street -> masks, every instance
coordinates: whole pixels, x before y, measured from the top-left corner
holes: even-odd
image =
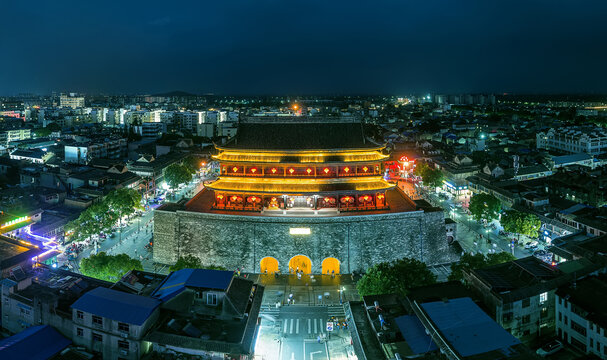
[[[147,210],[140,216],[134,217],[126,226],[104,239],[99,239],[91,243],[97,244],[97,252],[105,252],[111,255],[126,254],[130,257],[141,261],[145,271],[156,272],[168,272],[166,268],[157,266],[152,259],[152,249],[146,249],[146,245],[153,241],[153,211],[162,204],[150,204]],[[187,198],[191,197],[203,189],[203,182],[208,179],[204,177],[196,177],[184,187],[167,197],[167,201],[177,202],[183,198]],[[71,264],[77,271],[81,259],[89,257],[94,250],[94,246],[89,246],[82,251]]]

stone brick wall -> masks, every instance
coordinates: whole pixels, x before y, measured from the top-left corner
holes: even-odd
[[[342,274],[357,270],[362,271],[376,263],[406,257],[419,259],[429,264],[436,264],[457,260],[457,254],[451,253],[447,243],[443,211],[429,212],[417,211],[376,215],[327,217],[277,217],[225,215],[180,211],[155,210],[154,261],[172,265],[180,255],[191,254],[201,258],[205,265],[222,265],[231,270],[244,266],[245,271],[260,272],[260,259],[270,256],[278,260],[280,271],[287,274],[289,260],[296,255],[305,255],[311,259],[313,273],[321,273],[321,262],[330,256],[339,259]],[[290,235],[290,227],[310,228],[310,235]]]

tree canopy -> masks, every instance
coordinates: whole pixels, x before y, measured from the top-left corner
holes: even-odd
[[[425,263],[412,258],[405,258],[390,262],[383,262],[375,265],[367,270],[366,274],[358,281],[357,286],[358,291],[361,296],[395,293],[403,296],[407,294],[407,290],[411,288],[432,284],[436,282],[436,277],[428,268]]]
[[[48,128],[38,128],[33,130],[34,135],[38,138],[42,137],[46,137],[50,135],[52,131]]]
[[[510,232],[525,235],[534,238],[538,236],[538,233],[541,226],[541,220],[535,215],[514,210],[510,210],[501,215],[500,222],[506,232]]]
[[[444,178],[444,175],[441,170],[431,167],[425,162],[418,162],[415,168],[414,174],[421,177],[425,185],[432,187],[437,187],[441,186]]]
[[[140,261],[132,258],[125,254],[109,255],[104,252],[100,252],[87,258],[82,259],[80,263],[80,272],[84,275],[108,281],[114,282],[118,280],[130,270],[143,270],[143,267]]]
[[[490,254],[484,255],[480,253],[473,255],[467,253],[463,255],[458,263],[451,263],[451,273],[447,279],[451,281],[455,280],[459,281],[463,280],[463,273],[465,269],[466,271],[478,269],[514,260],[516,259],[512,254],[505,252]]]
[[[101,232],[109,232],[114,225],[124,216],[128,216],[138,209],[142,209],[141,202],[141,196],[135,189],[121,188],[111,192],[99,202],[92,205],[81,213],[78,218],[66,224],[65,229],[66,233],[72,233],[69,238],[75,241],[81,241]]]
[[[182,164],[176,163],[169,166],[165,171],[164,178],[168,185],[172,188],[177,188],[181,184],[187,183],[192,180],[192,173],[190,168]]]
[[[492,195],[488,194],[476,194],[471,197],[469,205],[469,210],[474,218],[478,221],[481,220],[491,221],[498,218],[499,214],[501,210],[501,203],[499,199]]]
[[[197,257],[193,255],[187,255],[183,256],[180,256],[177,262],[173,265],[169,267],[169,271],[177,271],[183,269],[201,269],[222,270],[226,270],[226,268],[220,266],[212,265],[208,265],[206,266],[202,264],[201,260]]]

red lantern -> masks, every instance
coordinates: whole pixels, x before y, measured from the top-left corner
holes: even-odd
[[[278,171],[277,170],[276,168],[272,168],[271,170],[272,174],[274,174]]]
[[[325,168],[322,170],[326,173],[324,174],[328,174],[330,170],[328,169],[330,168]]]
[[[260,199],[255,196],[252,196],[248,198],[248,202],[255,203],[253,202],[257,202],[258,199]]]
[[[234,167],[232,168],[233,172],[237,172],[238,171],[238,167]]]
[[[366,196],[363,196],[364,201],[369,201],[370,197],[368,195],[364,195]]]
[[[238,197],[234,195],[234,196],[231,197],[231,201],[234,202],[238,199]]]
[[[308,174],[309,175],[312,171],[312,169],[311,168],[307,168],[306,171]]]
[[[290,168],[289,171],[290,174],[293,174],[295,170],[292,168]]]

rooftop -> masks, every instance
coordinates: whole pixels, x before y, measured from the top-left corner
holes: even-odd
[[[583,309],[587,314],[585,318],[602,326],[607,328],[607,309],[604,305],[607,300],[607,278],[603,275],[599,277],[593,276],[585,278],[576,282],[575,286],[571,285],[559,288],[556,293],[560,298],[565,298],[572,303]]]
[[[421,304],[421,306],[438,331],[455,351],[462,356],[466,357],[491,352],[496,350],[506,354],[510,353],[510,347],[520,344],[519,340],[514,337],[494,321],[485,313],[469,298],[465,297],[443,301],[430,302]]]
[[[171,273],[167,277],[153,293],[151,296],[164,302],[172,298],[182,292],[188,287],[192,287],[226,291],[229,286],[235,274],[231,271],[227,271],[203,269],[183,269]]]
[[[0,358],[5,359],[48,359],[59,353],[64,349],[71,344],[71,341],[63,336],[49,325],[39,325],[30,327],[10,337],[0,340]]]
[[[151,298],[127,293],[102,287],[98,287],[88,292],[78,299],[72,306],[73,309],[79,310],[97,315],[114,320],[130,324],[138,325],[142,325],[160,304],[159,300]]]
[[[365,137],[362,123],[358,121],[352,121],[346,122],[340,119],[307,117],[299,116],[278,119],[274,118],[268,119],[261,118],[240,120],[236,136],[227,143],[217,147],[227,149],[243,149],[272,151],[279,150],[319,150],[342,149],[361,149],[380,148],[378,144],[372,142]]]

